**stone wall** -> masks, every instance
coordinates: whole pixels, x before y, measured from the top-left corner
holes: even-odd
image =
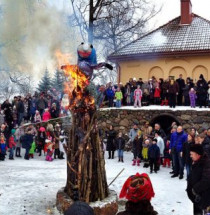
[[[110,125],[114,125],[113,126],[116,131],[121,131],[125,134],[129,132],[129,131],[135,122],[136,123],[140,125],[140,126],[144,124],[145,121],[149,121],[151,125],[152,124],[155,118],[162,115],[163,116],[168,116],[173,118],[177,121],[182,125],[184,129],[188,129],[192,127],[194,127],[199,131],[203,130],[201,129],[210,127],[210,111],[206,110],[207,111],[185,110],[187,111],[182,110],[177,111],[173,110],[136,110],[114,109],[101,109],[98,113],[98,115],[99,127],[103,129],[108,129]]]

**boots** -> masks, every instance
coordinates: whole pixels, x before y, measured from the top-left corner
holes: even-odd
[[[163,101],[162,99],[161,106],[163,106],[165,102],[164,99]]]
[[[112,159],[114,159],[114,151],[112,151]]]
[[[168,106],[168,100],[165,100],[165,106]]]
[[[124,162],[123,157],[121,157],[121,162]]]
[[[132,165],[133,166],[137,165],[136,164],[136,160],[134,158]]]
[[[119,157],[118,162],[122,161],[121,160],[121,157]]]
[[[140,166],[140,159],[138,159],[137,162],[137,166]]]
[[[163,166],[164,167],[166,167],[166,159],[164,159]]]
[[[108,151],[108,155],[109,155],[108,159],[111,159],[111,151]]]

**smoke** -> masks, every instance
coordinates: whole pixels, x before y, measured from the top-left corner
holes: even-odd
[[[46,67],[53,72],[57,66],[57,61],[55,54],[58,50],[71,53],[75,53],[77,43],[72,40],[72,38],[76,38],[76,32],[67,25],[66,18],[63,13],[57,10],[57,8],[48,5],[46,0],[44,5],[37,0],[1,0],[3,12],[0,29],[0,41],[1,67],[7,68],[11,71],[20,71],[24,73],[32,75],[36,78],[40,78],[40,72],[44,71]]]

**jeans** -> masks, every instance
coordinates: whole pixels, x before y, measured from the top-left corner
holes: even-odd
[[[174,168],[174,174],[176,174],[182,176],[183,176],[184,166],[182,157],[180,156],[180,152],[174,152],[172,153],[172,157],[174,164],[173,162]]]
[[[187,179],[191,171],[191,165],[190,164],[186,164],[186,168],[187,176]]]
[[[120,108],[121,106],[121,100],[116,100],[116,107]]]
[[[15,147],[11,147],[13,148],[10,148],[10,151],[9,158],[13,158],[14,154]]]
[[[123,157],[123,152],[125,152],[121,149],[119,149],[118,152],[118,157]]]

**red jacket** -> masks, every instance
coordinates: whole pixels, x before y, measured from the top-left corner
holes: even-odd
[[[9,148],[12,148],[16,146],[16,144],[14,136],[11,136],[9,139]]]
[[[42,116],[43,120],[43,121],[47,121],[51,119],[51,116],[49,112],[48,111],[43,113],[43,118]]]
[[[155,88],[154,97],[155,98],[160,98],[160,94],[161,92],[160,88]]]

